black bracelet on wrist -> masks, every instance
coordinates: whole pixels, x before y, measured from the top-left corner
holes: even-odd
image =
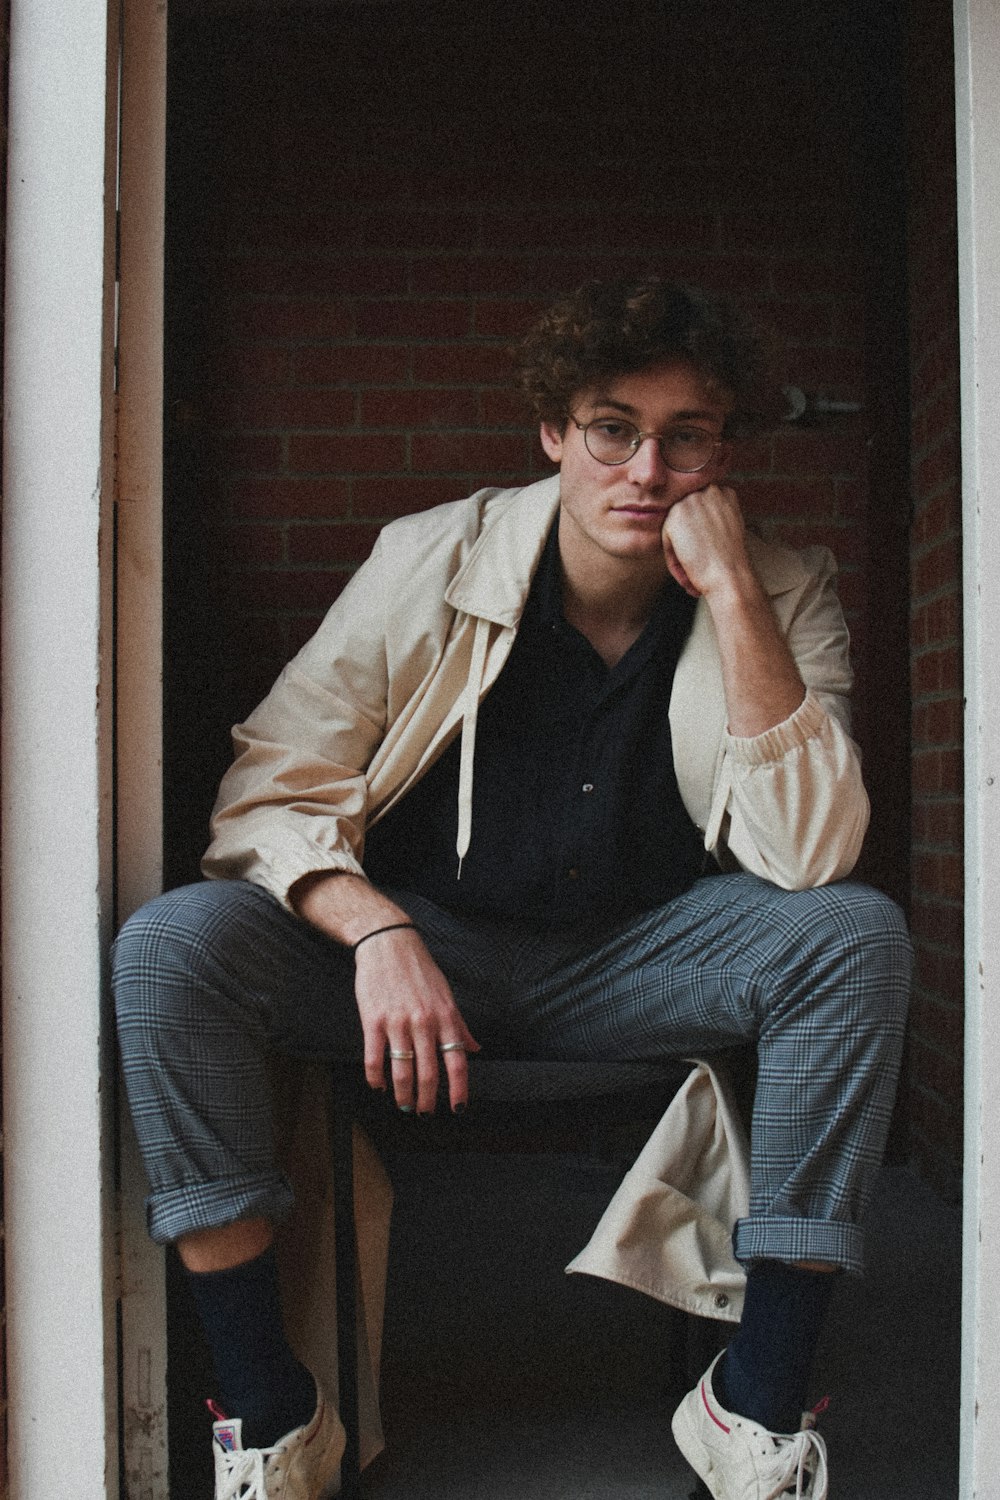
[[[415,923],[405,921],[387,925],[373,930],[365,935],[354,943],[349,945],[349,951],[355,953],[360,946],[371,938],[391,931],[407,929],[416,930]]]

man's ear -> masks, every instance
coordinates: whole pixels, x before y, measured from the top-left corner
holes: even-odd
[[[540,438],[543,449],[550,460],[557,464],[561,462],[563,451],[563,431],[553,423],[543,421],[540,426]]]

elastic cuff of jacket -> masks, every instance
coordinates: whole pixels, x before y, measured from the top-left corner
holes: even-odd
[[[266,1177],[222,1179],[210,1182],[200,1182],[151,1193],[146,1201],[147,1226],[151,1239],[158,1244],[172,1244],[184,1235],[201,1230],[216,1229],[240,1220],[263,1217],[274,1223],[282,1222],[290,1213],[294,1203],[294,1196],[288,1179],[281,1173],[270,1173]]]
[[[821,733],[828,721],[828,714],[811,690],[807,690],[804,700],[787,719],[758,735],[749,737],[735,736],[727,733],[726,746],[729,753],[737,760],[747,765],[762,765],[779,761],[788,753],[805,745]]]
[[[735,1258],[744,1265],[761,1260],[776,1260],[794,1264],[802,1260],[837,1266],[850,1273],[860,1275],[864,1268],[864,1235],[859,1225],[846,1222],[779,1216],[740,1219],[734,1228],[733,1241]]]
[[[364,877],[362,866],[352,853],[340,849],[323,851],[302,838],[293,845],[279,850],[261,845],[259,856],[269,869],[271,878],[265,885],[289,911],[295,911],[289,900],[289,892],[303,877],[328,873],[346,873]],[[255,874],[253,878],[260,884],[265,884],[265,879]]]

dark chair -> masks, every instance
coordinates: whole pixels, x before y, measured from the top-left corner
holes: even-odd
[[[606,1155],[608,1139],[640,1114],[655,1121],[688,1075],[691,1065],[679,1060],[660,1062],[542,1061],[470,1057],[470,1096],[474,1103],[466,1120],[474,1116],[478,1127],[505,1134],[513,1130],[531,1141],[534,1149],[547,1149],[553,1123],[576,1101],[587,1101],[579,1119],[572,1122],[572,1138],[579,1150],[580,1123],[585,1120],[591,1154]],[[339,1387],[339,1407],[347,1438],[341,1470],[341,1500],[357,1500],[360,1482],[358,1395],[356,1280],[357,1273],[353,1170],[353,1127],[356,1120],[365,1123],[374,1108],[399,1125],[398,1113],[369,1090],[356,1064],[329,1063],[328,1111],[334,1181]],[[437,1117],[436,1132],[446,1133],[453,1124],[445,1105]],[[677,1313],[678,1325],[686,1330],[689,1322],[685,1314]],[[626,1147],[624,1168],[636,1151]],[[429,1140],[423,1128],[421,1142]],[[701,1350],[691,1352],[698,1360]]]

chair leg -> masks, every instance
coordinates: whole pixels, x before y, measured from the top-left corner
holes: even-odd
[[[359,1425],[356,1286],[357,1268],[353,1170],[353,1079],[346,1068],[331,1070],[328,1111],[332,1161],[335,1228],[337,1337],[339,1412],[347,1436],[341,1466],[340,1500],[356,1500],[360,1492],[360,1444]]]

